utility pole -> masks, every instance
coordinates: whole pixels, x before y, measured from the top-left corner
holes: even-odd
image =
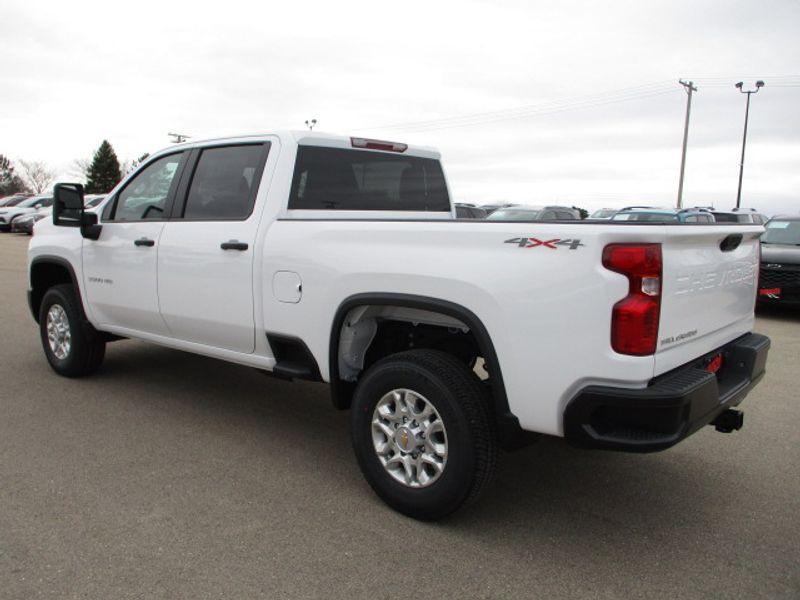
[[[739,178],[736,204],[736,208],[740,208],[744,163],[745,155],[745,151],[749,114],[750,99],[751,95],[758,92],[760,88],[764,86],[764,82],[760,80],[756,82],[756,88],[753,90],[743,90],[743,82],[736,83],[735,86],[740,92],[747,95],[745,119],[744,125],[741,157]]]
[[[687,148],[690,115],[692,96],[693,92],[697,91],[697,87],[695,87],[692,81],[686,82],[679,80],[679,82],[684,88],[687,93],[687,100],[685,122],[681,162],[677,203],[677,209],[682,208],[682,196]]]

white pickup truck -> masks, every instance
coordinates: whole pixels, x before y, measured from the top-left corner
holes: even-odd
[[[335,408],[351,410],[352,444],[364,475],[379,496],[398,511],[422,519],[437,519],[476,498],[490,480],[498,448],[515,448],[542,434],[562,437],[580,447],[645,452],[669,448],[707,423],[729,432],[742,426],[742,414],[734,409],[763,374],[770,340],[752,332],[762,226],[571,221],[520,222],[456,220],[437,151],[398,143],[304,132],[289,132],[179,144],[154,155],[116,187],[96,213],[84,211],[80,185],[57,185],[53,219],[38,223],[29,248],[30,308],[39,325],[44,352],[54,371],[69,377],[85,375],[100,367],[107,341],[132,337],[253,367],[281,377],[329,382]]]

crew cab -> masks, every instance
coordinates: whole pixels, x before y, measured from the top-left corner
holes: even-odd
[[[499,448],[514,449],[545,435],[562,437],[579,447],[644,452],[667,449],[708,423],[727,432],[742,426],[742,414],[734,409],[764,373],[770,340],[752,332],[762,226],[634,222],[457,220],[437,151],[399,143],[304,132],[281,133],[178,144],[155,154],[119,184],[94,213],[85,210],[80,185],[58,184],[52,220],[38,223],[29,248],[30,304],[48,362],[57,373],[74,378],[99,369],[108,341],[134,338],[253,367],[278,377],[328,382],[334,407],[351,410],[351,438],[360,467],[375,492],[393,508],[419,519],[439,519],[488,488]]]

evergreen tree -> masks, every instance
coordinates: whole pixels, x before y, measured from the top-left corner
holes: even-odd
[[[113,148],[107,140],[103,140],[99,148],[95,153],[87,173],[86,193],[104,193],[108,192],[120,181],[122,176],[119,161]]]
[[[580,214],[580,219],[585,219],[589,217],[589,213],[586,209],[574,206],[572,206],[572,208],[578,210]]]
[[[0,154],[0,197],[12,195],[20,192],[24,192],[28,191],[26,186],[22,179],[16,174],[12,162],[6,157]]]

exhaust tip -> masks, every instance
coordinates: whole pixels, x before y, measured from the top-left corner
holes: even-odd
[[[711,423],[715,428],[717,432],[728,433],[741,429],[743,425],[744,413],[738,410],[732,409],[727,409],[715,418]]]

